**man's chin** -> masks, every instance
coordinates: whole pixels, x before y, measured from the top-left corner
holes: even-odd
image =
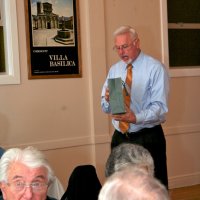
[[[124,62],[128,64],[129,63],[131,62],[131,59],[127,57],[121,57],[121,58]]]

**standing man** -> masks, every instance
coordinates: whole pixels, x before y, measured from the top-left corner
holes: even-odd
[[[157,60],[142,52],[140,48],[140,41],[137,33],[131,26],[123,26],[114,31],[114,49],[118,54],[121,60],[113,65],[111,67],[103,87],[102,94],[101,104],[103,112],[110,114],[112,110],[109,101],[108,79],[113,78],[121,78],[123,83],[125,83],[126,93],[130,98],[128,103],[125,96],[125,102],[126,114],[121,114],[111,115],[113,125],[115,129],[111,143],[111,149],[122,143],[133,143],[141,145],[149,151],[153,158],[155,166],[155,177],[158,179],[168,188],[167,168],[166,157],[166,143],[163,131],[161,125],[161,123],[165,122],[165,116],[168,111],[168,105],[167,105],[169,89],[169,79],[168,74],[164,66]]]

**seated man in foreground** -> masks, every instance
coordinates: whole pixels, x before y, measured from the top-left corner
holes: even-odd
[[[6,151],[1,158],[0,163],[0,184],[2,195],[0,199],[9,200],[17,200],[21,199],[32,200],[56,200],[47,196],[47,191],[50,184],[54,178],[53,172],[50,166],[43,153],[32,147],[28,147],[24,149],[13,148]]]

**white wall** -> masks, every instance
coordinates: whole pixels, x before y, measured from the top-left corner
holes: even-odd
[[[101,88],[110,65],[118,59],[116,55],[112,50],[112,32],[119,26],[123,24],[129,24],[133,26],[137,29],[141,39],[142,47],[144,51],[159,59],[162,59],[162,41],[160,11],[160,0],[142,0],[138,1],[132,0],[79,0],[80,17],[82,65],[83,78],[75,78],[32,80],[28,80],[27,61],[27,50],[25,26],[27,26],[27,21],[25,21],[24,4],[24,0],[18,0],[17,4],[20,53],[21,85],[0,85],[0,145],[6,148],[16,146],[22,146],[33,145],[44,151],[48,157],[56,173],[65,186],[69,176],[75,166],[81,164],[95,164],[98,174],[102,182],[104,181],[104,165],[110,150],[110,139],[112,134],[112,130],[109,117],[102,112],[100,106],[100,100]],[[199,91],[200,77],[184,77],[182,78],[171,78],[171,89],[169,106],[170,110],[164,128],[166,134],[167,144],[168,167],[169,181],[170,187],[176,187],[200,183],[200,161],[198,157],[200,142],[199,138],[200,128],[200,108],[199,104],[200,96]]]

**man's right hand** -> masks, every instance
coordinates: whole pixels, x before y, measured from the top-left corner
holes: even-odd
[[[108,103],[109,101],[109,88],[106,88],[105,97],[105,99]]]

